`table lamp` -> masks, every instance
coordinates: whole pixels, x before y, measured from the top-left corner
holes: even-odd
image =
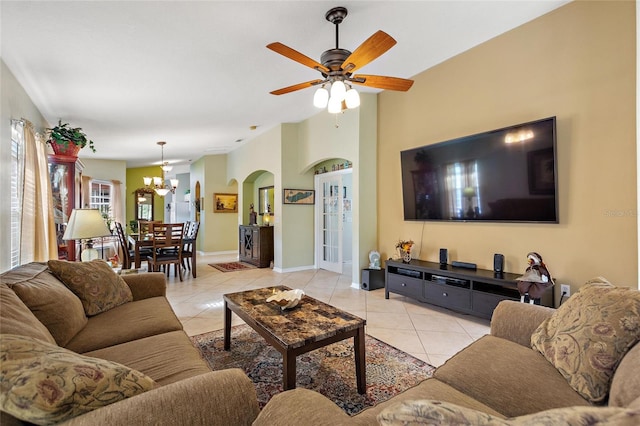
[[[111,233],[98,209],[73,209],[63,236],[63,240],[87,240],[87,248],[81,251],[81,261],[89,261],[99,258],[98,252],[92,245],[91,239],[97,237],[110,236]]]

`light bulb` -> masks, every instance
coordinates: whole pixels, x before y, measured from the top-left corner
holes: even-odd
[[[331,96],[328,102],[328,112],[334,114],[340,113],[342,110],[342,101],[338,99],[333,96]]]
[[[162,186],[164,183],[162,177],[153,177],[153,182],[155,186]]]
[[[317,89],[314,95],[314,98],[313,103],[315,107],[320,108],[322,109],[327,107],[328,100],[329,98],[329,94],[328,90],[323,87]]]
[[[352,108],[356,108],[360,106],[360,100],[358,92],[355,89],[351,88],[346,92],[345,97],[345,101],[347,108],[352,109]]]
[[[179,180],[177,179],[170,179],[171,186],[175,189],[175,187],[176,189],[179,183]]]
[[[333,81],[331,88],[331,98],[336,98],[341,102],[345,97],[346,91],[346,87],[345,85],[342,81],[338,80],[334,82]]]
[[[152,178],[150,177],[143,177],[144,185],[146,186],[150,186],[152,181]]]

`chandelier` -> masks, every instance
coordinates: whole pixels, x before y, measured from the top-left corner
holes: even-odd
[[[163,151],[166,144],[166,141],[159,141],[156,145],[160,145],[162,150],[161,165],[161,169],[162,171],[161,176],[147,177],[143,178],[145,187],[153,189],[160,196],[165,197],[170,191],[173,195],[179,183],[178,179],[170,179],[170,186],[165,184],[165,172],[168,172],[172,170],[172,166],[169,165],[169,163],[164,161]]]
[[[357,108],[360,104],[360,98],[358,93],[350,84],[346,84],[340,79],[331,79],[327,82],[322,84],[320,88],[315,91],[313,104],[316,108],[327,108],[328,112],[335,114],[339,113],[346,109],[352,109]],[[330,85],[330,91],[325,88],[326,85]]]

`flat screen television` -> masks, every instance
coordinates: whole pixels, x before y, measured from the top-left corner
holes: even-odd
[[[458,221],[523,222],[558,223],[556,151],[556,116],[539,120],[407,150],[401,152],[402,187],[405,220],[427,221]]]

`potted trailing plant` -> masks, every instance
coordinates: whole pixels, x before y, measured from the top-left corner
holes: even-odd
[[[48,131],[48,138],[47,143],[50,144],[56,155],[77,156],[78,151],[88,145],[91,150],[95,153],[96,152],[93,141],[88,139],[86,135],[81,128],[71,128],[68,122],[63,124],[60,119],[58,124],[52,128],[45,129]]]

